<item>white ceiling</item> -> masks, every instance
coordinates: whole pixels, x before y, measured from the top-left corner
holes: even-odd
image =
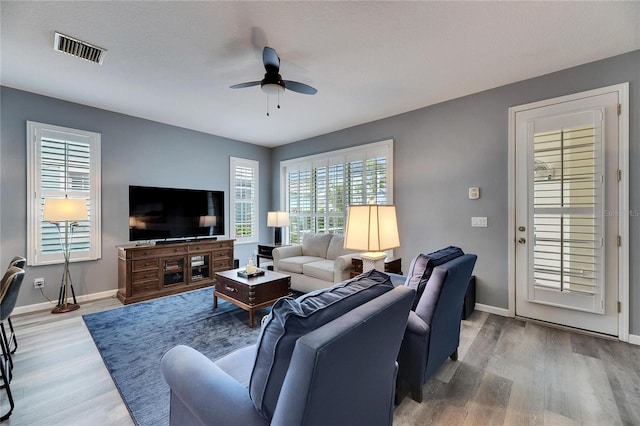
[[[194,2],[118,1],[96,2],[1,2],[1,81],[2,85],[256,144],[276,146],[409,111],[454,98],[634,50],[640,49],[640,2]],[[276,49],[281,59],[281,77],[309,84],[319,89],[315,97],[287,91],[280,99],[281,110],[274,109],[275,99],[271,98],[271,116],[266,116],[266,96],[259,87],[231,90],[229,85],[263,78],[261,52],[265,44]],[[108,49],[103,65],[97,65],[57,52],[52,49],[54,30]]]

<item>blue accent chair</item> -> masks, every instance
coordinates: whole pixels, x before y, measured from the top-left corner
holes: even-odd
[[[477,257],[473,254],[463,254],[434,267],[414,310],[410,312],[398,359],[399,366],[398,379],[410,385],[412,399],[418,402],[422,402],[422,387],[445,362],[449,358],[454,361],[458,358],[458,350],[463,303],[470,279]],[[392,279],[394,285],[404,286],[408,281],[406,277],[393,274]]]
[[[398,366],[396,360],[415,291],[404,286],[393,288],[389,283],[389,290],[341,314],[334,319],[304,334],[295,341],[292,353],[283,355],[290,358],[271,420],[258,413],[250,394],[250,374],[256,359],[256,346],[250,346],[234,352],[214,362],[188,346],[177,346],[168,351],[161,360],[162,372],[171,389],[170,404],[170,425],[177,425],[332,425],[391,425],[393,420],[394,394]],[[262,334],[268,325],[278,307],[277,303],[263,325]],[[335,309],[334,305],[327,305],[329,309]]]

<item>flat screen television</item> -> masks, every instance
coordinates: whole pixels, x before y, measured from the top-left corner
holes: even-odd
[[[224,203],[224,191],[166,188],[139,186],[129,186],[129,241],[179,239],[185,239],[199,237],[224,235],[225,226]]]

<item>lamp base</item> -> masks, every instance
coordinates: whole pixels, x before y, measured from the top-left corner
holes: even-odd
[[[363,266],[363,273],[373,269],[384,272],[384,259],[386,258],[386,254],[383,252],[368,252],[360,254]]]
[[[282,244],[282,228],[280,227],[275,227],[274,230],[274,243],[277,247],[278,246]]]
[[[52,309],[51,313],[54,314],[65,313],[70,312],[76,310],[80,308],[80,304],[70,303],[65,303],[67,304],[58,305],[54,308]]]

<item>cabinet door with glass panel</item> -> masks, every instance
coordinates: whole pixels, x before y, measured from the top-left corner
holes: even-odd
[[[196,255],[191,255],[189,264],[190,266],[190,283],[199,283],[211,279],[212,275],[211,270],[211,258],[210,254],[198,254]]]
[[[180,257],[162,258],[162,284],[165,286],[179,284],[185,284],[185,272],[186,259],[184,256]]]

